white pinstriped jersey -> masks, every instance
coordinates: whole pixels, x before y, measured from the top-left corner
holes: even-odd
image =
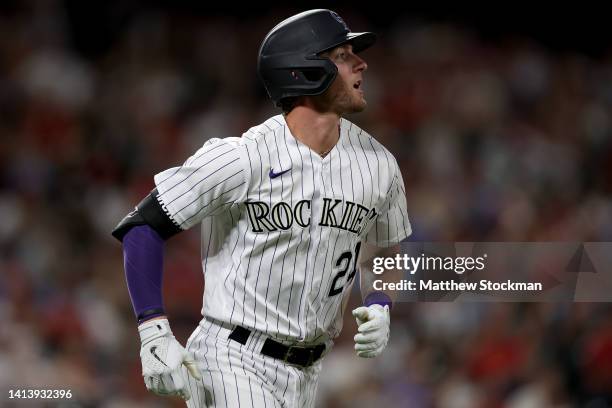
[[[283,115],[278,115],[249,130],[240,138],[211,139],[180,167],[171,168],[154,176],[160,202],[173,221],[184,230],[202,223],[202,263],[205,276],[203,315],[263,332],[281,340],[320,342],[336,337],[341,330],[343,306],[355,279],[356,263],[362,239],[381,247],[397,244],[411,233],[407,212],[403,180],[395,158],[375,139],[347,120],[340,119],[340,140],[324,159],[293,137]]]

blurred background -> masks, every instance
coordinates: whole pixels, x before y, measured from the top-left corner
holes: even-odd
[[[277,112],[256,77],[256,55],[262,38],[278,21],[313,6],[206,6],[203,1],[44,1],[3,1],[0,5],[0,372],[1,406],[23,406],[7,400],[7,388],[69,388],[76,397],[68,406],[99,407],[141,407],[184,406],[181,401],[153,396],[146,391],[141,376],[138,334],[124,279],[121,246],[109,235],[114,225],[153,188],[152,174],[177,165],[211,137],[237,136]],[[370,64],[364,80],[369,109],[349,118],[375,136],[397,156],[405,181],[415,241],[612,241],[612,45],[603,10],[564,8],[537,12],[528,6],[496,5],[475,10],[435,6],[402,10],[377,2],[364,9],[342,4],[333,7],[354,31],[372,30],[381,34],[378,44],[361,55]],[[359,360],[352,352],[355,324],[347,313],[344,333],[325,362],[318,395],[320,407],[600,407],[612,407],[612,308],[609,303],[418,303],[398,305],[393,312],[391,344],[381,359]],[[177,338],[184,343],[198,321],[203,283],[199,257],[199,233],[194,229],[172,239],[167,246],[164,289],[166,306]],[[61,406],[60,402],[36,403],[40,406]],[[361,302],[355,292],[349,308]]]

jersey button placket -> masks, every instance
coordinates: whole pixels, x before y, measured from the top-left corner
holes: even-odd
[[[331,174],[331,166],[330,161],[325,161],[322,166],[321,175],[320,180],[321,178],[323,188],[330,186]]]
[[[321,202],[321,190],[322,186],[321,179],[321,162],[318,160],[313,162],[313,178],[315,182],[313,186],[311,221],[309,229],[309,233],[311,242],[310,250],[312,251],[307,255],[310,259],[309,262],[316,262],[316,260],[311,258],[311,253],[313,257],[314,255],[313,249],[316,247],[316,242],[313,242],[314,237],[318,237],[317,229],[322,227],[318,226],[321,216],[320,212]],[[307,294],[303,312],[303,320],[307,327],[311,320],[308,316],[311,308],[311,300]],[[313,277],[307,274],[305,278],[305,288]],[[314,273],[314,268],[311,267],[311,273]]]

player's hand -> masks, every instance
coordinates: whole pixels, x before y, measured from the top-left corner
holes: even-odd
[[[390,320],[389,307],[376,304],[367,307],[363,306],[355,309],[352,313],[356,320],[358,327],[358,333],[354,336],[355,348],[359,357],[370,358],[380,355],[386,346],[388,342],[390,334]]]
[[[187,352],[185,348],[176,340],[171,330],[167,318],[149,320],[138,326],[141,342],[141,349],[140,353],[142,365],[142,372],[147,389],[159,395],[172,395],[179,396],[185,400],[190,400],[190,393],[181,372],[183,364],[195,379],[200,380],[202,376],[191,353]]]

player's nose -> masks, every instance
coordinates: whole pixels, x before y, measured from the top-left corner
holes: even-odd
[[[358,72],[367,70],[368,66],[364,59],[363,59],[356,54],[354,54],[355,58],[355,60],[354,71]]]

